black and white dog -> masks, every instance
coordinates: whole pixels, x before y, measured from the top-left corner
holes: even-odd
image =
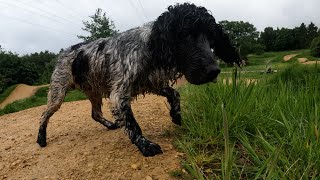
[[[42,147],[46,146],[46,129],[49,119],[60,107],[68,89],[75,86],[83,91],[91,101],[92,107],[92,118],[110,129],[116,129],[124,126],[127,133],[132,143],[136,145],[144,156],[153,156],[162,152],[160,146],[144,137],[140,128],[134,117],[130,103],[133,98],[140,94],[151,93],[167,97],[168,101],[171,106],[170,114],[174,123],[180,125],[181,121],[180,106],[180,97],[178,92],[170,86],[170,82],[174,82],[184,74],[188,82],[198,85],[214,81],[220,72],[217,62],[217,57],[228,63],[239,63],[241,58],[220,25],[216,23],[214,17],[203,7],[198,7],[192,4],[185,3],[169,6],[168,10],[158,17],[156,21],[144,25],[118,34],[112,37],[104,38],[89,42],[84,42],[73,46],[62,52],[51,78],[47,109],[42,114],[37,142]],[[103,97],[110,98],[111,109],[115,122],[111,122],[103,117],[101,109]]]

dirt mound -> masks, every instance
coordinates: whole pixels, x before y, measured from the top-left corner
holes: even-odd
[[[16,87],[11,93],[4,101],[0,103],[0,108],[2,108],[11,103],[18,100],[24,99],[30,97],[35,94],[35,93],[39,88],[44,87],[49,85],[35,86],[31,86],[24,84],[20,84],[16,86]]]
[[[298,58],[298,60],[300,63],[304,63],[308,61],[308,59],[306,58]]]
[[[308,61],[303,63],[301,64],[320,64],[320,61]]]
[[[288,61],[294,57],[298,55],[299,54],[289,54],[291,55],[287,55],[283,57],[284,62],[285,61]]]
[[[164,153],[154,157],[145,158],[129,140],[123,129],[113,130],[108,130],[100,124],[94,121],[91,117],[91,105],[88,100],[73,102],[63,103],[60,110],[53,115],[48,126],[48,146],[44,148],[40,148],[36,143],[36,139],[40,117],[46,106],[42,106],[29,109],[11,114],[0,116],[0,179],[10,178],[11,179],[144,179],[148,178],[159,179],[172,179],[168,173],[173,170],[180,169],[180,166],[178,158],[181,154],[174,149],[172,142],[175,135],[173,135],[173,124],[169,115],[166,99],[162,97],[147,94],[144,98],[139,97],[137,101],[132,104],[133,111],[146,137],[160,145]],[[105,117],[111,119],[111,115],[107,106],[104,106]]]

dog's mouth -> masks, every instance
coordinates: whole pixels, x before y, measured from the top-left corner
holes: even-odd
[[[218,82],[218,78],[217,77],[211,82],[216,83]]]
[[[192,84],[199,85],[207,83],[217,83],[218,76],[213,77],[199,78],[195,79],[191,78],[188,78],[186,75],[186,80],[187,78],[188,82]]]

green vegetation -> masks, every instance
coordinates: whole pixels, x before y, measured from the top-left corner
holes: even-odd
[[[11,86],[5,90],[5,91],[0,94],[0,103],[4,101],[16,87],[16,85],[12,85],[14,86]]]
[[[20,56],[17,54],[11,52],[3,51],[0,47],[0,93],[1,93],[10,86],[22,83],[25,84],[31,85],[44,84],[48,84],[55,64],[57,55],[53,53],[48,52],[48,51]]]
[[[16,112],[26,109],[42,105],[44,105],[47,103],[47,99],[48,87],[42,87],[44,88],[40,88],[32,97],[17,101],[13,102],[14,103],[9,104],[2,109],[0,109],[0,115]],[[83,93],[78,90],[73,90],[68,92],[64,100],[64,102],[74,101],[78,100],[82,100],[86,99],[86,97]]]
[[[183,123],[181,136],[178,145],[187,155],[183,166],[197,179],[315,179],[320,176],[320,142],[319,137],[320,93],[320,67],[313,65],[305,65],[293,64],[287,69],[255,85],[248,85],[240,80],[237,84],[225,85],[221,83],[198,86],[188,85],[180,89],[182,99]]]
[[[271,27],[266,27],[263,32],[258,32],[255,26],[249,22],[237,21],[224,21],[220,21],[219,24],[223,26],[223,27],[235,43],[239,47],[242,59],[247,60],[247,54],[255,54],[260,55],[265,51],[269,52],[274,51],[285,51],[292,50],[309,48],[311,42],[315,37],[319,36],[319,31],[317,26],[312,22],[307,26],[303,23],[298,27],[292,29],[286,28],[280,28],[274,29]],[[247,62],[251,63],[250,60]]]
[[[85,41],[89,41],[96,40],[100,38],[105,38],[113,35],[117,33],[119,31],[117,30],[116,29],[114,23],[111,19],[107,17],[105,12],[102,12],[102,9],[98,8],[95,13],[95,14],[88,17],[92,20],[88,21],[83,21],[84,27],[82,30],[86,31],[90,34],[87,36],[78,35],[77,37]]]
[[[311,55],[316,57],[320,57],[320,36],[315,38],[314,38],[312,42],[310,47]]]

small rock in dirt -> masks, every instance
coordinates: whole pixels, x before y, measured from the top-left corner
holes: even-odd
[[[175,156],[176,158],[179,157],[184,157],[184,153],[177,152]]]
[[[98,169],[103,170],[105,168],[103,166],[99,166]]]
[[[94,165],[94,163],[88,163],[87,166],[89,167],[93,167]]]
[[[153,180],[152,177],[148,176],[147,175],[145,179],[148,180]]]
[[[187,171],[184,169],[182,169],[182,172],[186,174],[187,174]]]
[[[136,170],[140,170],[141,169],[141,165],[139,164],[132,164],[131,167],[132,168]]]
[[[11,146],[9,146],[4,148],[6,149],[4,150],[8,150],[12,148]]]
[[[11,166],[15,166],[20,163],[21,163],[21,160],[18,160],[14,161],[11,165]]]
[[[59,180],[61,178],[58,176],[53,176],[49,178],[52,180]]]

